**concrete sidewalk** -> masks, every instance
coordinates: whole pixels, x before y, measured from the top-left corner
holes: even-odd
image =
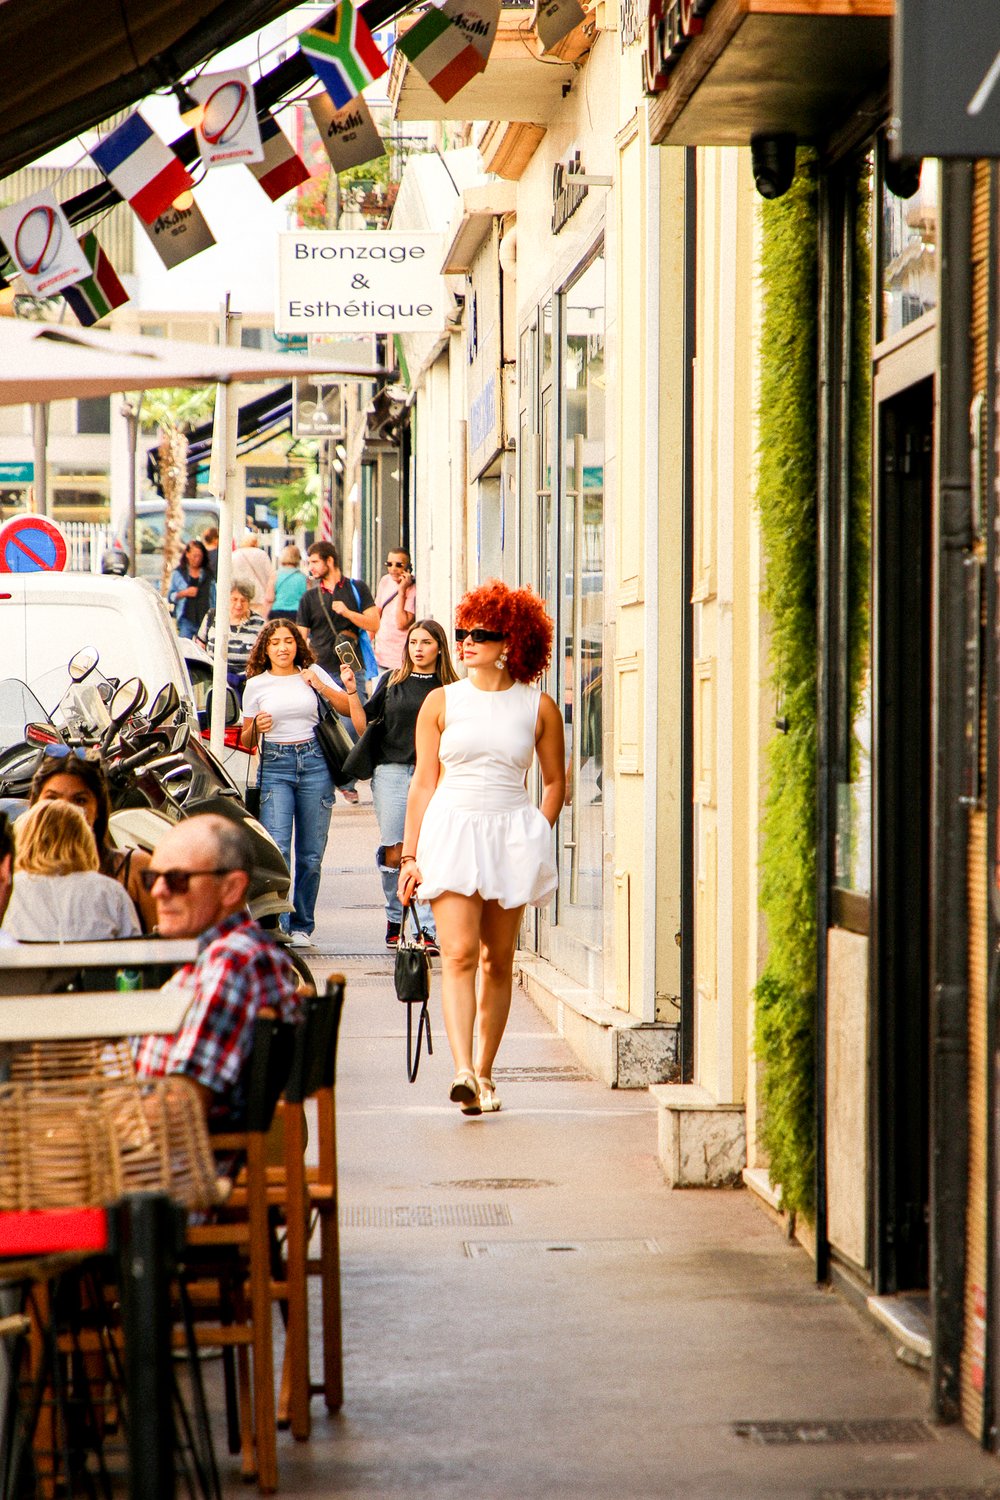
[[[1000,1494],[1000,1466],[960,1431],[926,1425],[927,1380],[896,1361],[890,1341],[831,1293],[815,1288],[805,1253],[787,1242],[742,1191],[670,1193],[658,1172],[655,1112],[646,1093],[615,1092],[585,1077],[566,1047],[519,991],[495,1076],[505,1107],[499,1115],[465,1119],[446,1097],[453,1070],[437,1003],[433,1005],[435,1054],[423,1060],[416,1085],[405,1081],[404,1009],[395,1002],[373,853],[378,836],[370,807],[337,803],[321,895],[316,976],[341,968],[349,976],[338,1073],[346,1397],[343,1412],[331,1420],[316,1399],[312,1440],[279,1439],[280,1493],[288,1497],[420,1497],[424,1500],[580,1500],[831,1496]],[[736,1433],[741,1422],[888,1421],[860,1441],[768,1443]],[[228,1460],[223,1460],[227,1495],[247,1494]]]

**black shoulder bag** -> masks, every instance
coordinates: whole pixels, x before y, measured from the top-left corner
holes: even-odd
[[[399,943],[396,950],[394,972],[394,982],[398,1001],[407,1005],[407,1075],[411,1083],[416,1080],[419,1065],[422,1037],[426,1030],[428,1056],[433,1054],[430,1020],[427,1007],[430,994],[430,961],[413,906],[404,906]],[[410,914],[416,936],[413,941],[406,941],[406,918]],[[420,1006],[416,1037],[415,1054],[413,1040],[413,1008],[416,1004]]]
[[[352,742],[338,715],[332,711],[320,694],[314,690],[318,703],[319,715],[313,734],[326,762],[333,784],[338,787],[348,784],[352,779],[351,775],[345,773],[345,762],[353,747]]]
[[[344,772],[353,780],[370,780],[381,757],[381,746],[387,700],[387,689],[381,712],[374,718],[369,720],[365,729],[352,747],[344,766]]]

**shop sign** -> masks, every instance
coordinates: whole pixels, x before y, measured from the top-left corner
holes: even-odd
[[[659,92],[666,88],[669,76],[686,47],[704,29],[705,19],[716,0],[649,0],[646,56],[644,60],[644,86],[648,93]]]
[[[32,462],[6,462],[0,464],[0,484],[10,485],[15,484],[25,484],[32,483],[34,478],[34,466]]]
[[[972,158],[1000,157],[1000,7],[995,0],[962,0],[960,26],[956,26],[938,0],[908,0],[896,7],[894,39],[893,100],[897,149],[903,155]]]
[[[362,231],[291,231],[278,234],[275,328],[278,333],[441,333],[445,327],[445,281],[440,269],[442,252],[441,235],[426,232]]]
[[[556,163],[553,169],[553,202],[551,228],[553,234],[558,234],[577,210],[588,194],[588,187],[572,182],[572,173],[582,173],[581,154],[577,148],[565,161]]]
[[[467,397],[468,423],[467,431],[468,477],[474,480],[493,461],[503,444],[501,377],[501,318],[499,248],[499,220],[494,220],[492,233],[485,241],[474,261],[470,276],[466,303]]]

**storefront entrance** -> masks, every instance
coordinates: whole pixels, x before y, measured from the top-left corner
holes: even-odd
[[[928,377],[878,405],[878,475],[874,537],[876,566],[873,600],[874,689],[873,927],[872,938],[873,1021],[872,1058],[874,1280],[877,1291],[891,1292],[928,1286],[929,1116],[929,936],[931,764],[931,524],[933,437],[933,382]]]

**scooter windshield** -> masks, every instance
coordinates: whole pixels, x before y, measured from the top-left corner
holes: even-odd
[[[98,671],[92,670],[83,681],[73,682],[66,668],[56,668],[32,682],[32,692],[44,702],[54,706],[38,717],[48,718],[59,727],[69,732],[71,738],[92,741],[98,739],[112,723],[106,700],[111,697],[112,687]]]
[[[25,725],[30,722],[45,722],[49,716],[31,689],[19,679],[0,680],[0,750],[23,742]]]

